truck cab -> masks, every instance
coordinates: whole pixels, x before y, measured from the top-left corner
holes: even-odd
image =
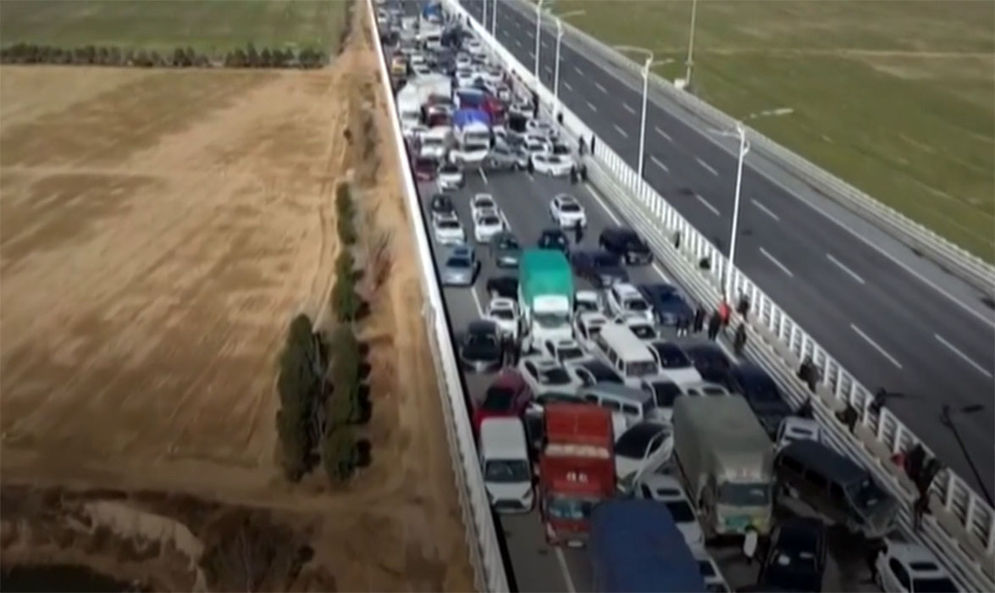
[[[534,500],[532,481],[532,474],[524,425],[519,417],[488,417],[481,422],[479,436],[479,455],[486,490],[491,504],[495,511],[511,513],[526,513],[531,510]]]

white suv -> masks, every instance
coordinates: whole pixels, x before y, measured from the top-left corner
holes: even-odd
[[[640,316],[649,322],[654,324],[655,318],[652,307],[645,299],[637,288],[629,283],[616,283],[606,290],[606,299],[609,311],[616,317]]]

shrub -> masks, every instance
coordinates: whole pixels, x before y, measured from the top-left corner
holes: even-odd
[[[253,44],[249,43],[246,50],[246,66],[252,68],[256,68],[260,66],[260,58],[259,54]]]
[[[341,241],[347,246],[355,244],[358,238],[357,232],[355,228],[354,219],[351,215],[340,217],[337,222],[338,232]]]
[[[310,319],[302,313],[294,319],[288,328],[286,342],[280,357],[277,384],[281,405],[277,415],[277,426],[281,447],[281,465],[287,478],[296,481],[308,469],[309,457],[321,433],[320,426],[323,422],[324,410],[322,383],[326,370],[323,352],[313,330]]]
[[[264,48],[259,55],[259,66],[264,68],[268,68],[272,67],[273,63],[272,54],[268,48]]]
[[[355,261],[351,253],[346,249],[339,254],[336,260],[336,273],[338,277],[349,276],[353,274],[355,266]]]
[[[325,435],[322,445],[322,462],[327,474],[332,482],[337,484],[347,481],[354,473],[357,463],[356,441],[351,428],[347,426],[336,426]]]
[[[171,63],[175,67],[186,67],[190,65],[186,53],[184,49],[179,47],[174,50]]]
[[[293,57],[290,51],[284,51],[278,48],[273,50],[272,55],[272,63],[273,67],[280,68],[286,67],[288,62]]]
[[[355,320],[360,308],[361,303],[358,296],[355,292],[354,282],[351,276],[342,276],[337,279],[333,290],[332,305],[340,322],[350,322]]]

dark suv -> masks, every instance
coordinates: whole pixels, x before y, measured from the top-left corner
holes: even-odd
[[[652,263],[653,257],[649,246],[633,230],[624,227],[606,228],[600,235],[599,242],[600,247],[619,256],[626,264],[647,264]]]

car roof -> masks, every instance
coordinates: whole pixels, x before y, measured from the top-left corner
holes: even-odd
[[[628,296],[637,296],[642,297],[641,293],[633,284],[624,282],[620,282],[613,285],[614,290],[621,295]]]
[[[767,372],[753,363],[746,362],[735,366],[732,370],[732,373],[737,377],[749,380],[762,380],[764,381],[773,382],[773,380]]]
[[[593,392],[610,396],[620,399],[624,399],[635,402],[642,403],[652,400],[653,396],[645,391],[621,384],[606,382],[600,382],[590,386],[584,387],[580,392]]]
[[[483,420],[480,427],[480,436],[479,440],[483,456],[490,458],[528,459],[527,442],[524,427],[521,420],[516,417],[490,417]]]
[[[937,567],[933,570],[925,569],[921,567],[914,569],[910,568],[913,573],[913,577],[932,576],[948,576],[948,574],[939,564],[935,556],[928,550],[918,544],[889,540],[887,543],[889,553],[907,565],[913,564],[930,563]]]
[[[819,442],[807,439],[792,441],[780,451],[779,456],[788,455],[809,467],[814,466],[820,468],[823,474],[837,483],[846,484],[869,476],[869,472],[848,458]]]
[[[481,332],[485,331],[492,332],[497,332],[497,325],[493,321],[485,319],[479,319],[470,322],[467,327],[468,332]]]
[[[681,498],[687,499],[680,481],[671,475],[665,474],[653,473],[643,477],[642,482],[649,488],[654,490],[664,488],[677,490]]]

